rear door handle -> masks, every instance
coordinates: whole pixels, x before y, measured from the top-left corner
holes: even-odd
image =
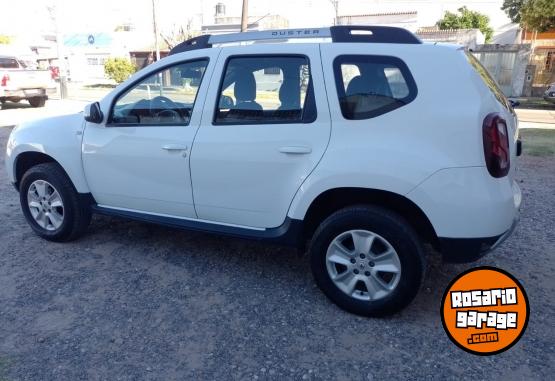
[[[173,144],[167,144],[163,146],[162,145],[162,149],[169,151],[185,151],[189,148],[188,147],[187,145]]]
[[[305,146],[284,146],[279,149],[279,152],[287,154],[308,154],[312,152],[312,148]]]

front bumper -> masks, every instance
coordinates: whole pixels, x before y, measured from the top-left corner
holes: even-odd
[[[508,230],[499,236],[479,238],[439,238],[440,249],[442,254],[443,261],[450,263],[467,263],[476,261],[495,249],[501,244],[512,234],[519,220],[517,213],[517,216]]]

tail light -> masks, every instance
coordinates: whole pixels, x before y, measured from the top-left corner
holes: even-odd
[[[497,113],[491,113],[486,116],[483,123],[483,138],[484,152],[487,168],[491,176],[498,178],[506,176],[508,174],[510,167],[510,160],[509,139],[506,121]]]
[[[2,77],[1,82],[1,86],[3,87],[7,86],[7,82],[11,79],[10,78],[8,74],[4,74]]]

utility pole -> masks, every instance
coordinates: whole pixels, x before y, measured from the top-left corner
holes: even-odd
[[[58,67],[59,72],[60,88],[60,98],[65,100],[68,96],[67,83],[67,68],[65,60],[64,47],[63,34],[61,25],[62,15],[62,0],[57,0],[55,8],[56,41],[57,45]]]
[[[334,8],[334,16],[335,14],[334,21],[334,25],[337,25],[338,21],[339,13],[338,14],[339,4],[339,0],[329,0]]]
[[[156,9],[156,5],[155,0],[152,0],[152,6],[153,22],[153,26],[155,41],[155,45],[156,61],[159,61],[160,59],[159,38],[159,34],[157,24]]]
[[[241,32],[246,32],[248,28],[248,0],[243,0],[242,7],[241,26]]]

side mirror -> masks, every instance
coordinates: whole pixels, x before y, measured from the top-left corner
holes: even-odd
[[[94,102],[86,106],[84,110],[84,119],[88,122],[98,124],[102,122],[103,120],[103,114],[100,108],[100,106],[98,102]]]
[[[509,100],[509,102],[511,105],[511,107],[515,108],[519,106],[520,104],[520,102],[518,101]]]

